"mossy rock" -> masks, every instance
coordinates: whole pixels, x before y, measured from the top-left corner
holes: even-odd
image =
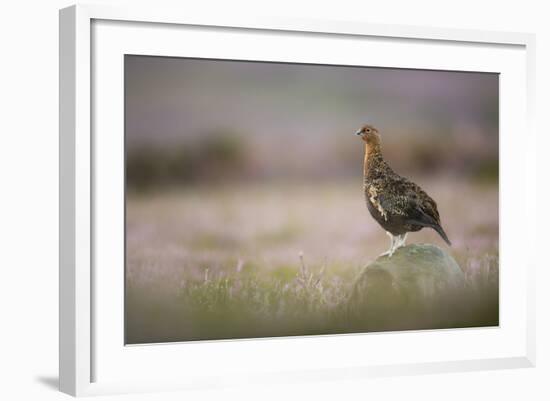
[[[424,328],[430,325],[437,327],[447,327],[456,315],[465,294],[466,283],[464,274],[454,258],[439,247],[429,244],[414,244],[397,249],[392,257],[384,256],[380,257],[365,267],[356,280],[348,305],[350,319],[363,321],[369,330],[407,329]]]

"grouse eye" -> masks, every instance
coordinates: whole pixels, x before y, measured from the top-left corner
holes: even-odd
[[[370,133],[371,131],[371,130],[369,127],[367,130],[366,128],[366,133]]]

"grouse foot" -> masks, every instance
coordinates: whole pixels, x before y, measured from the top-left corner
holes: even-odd
[[[391,258],[394,252],[399,248],[405,246],[406,238],[408,233],[396,236],[388,232],[385,233],[390,237],[390,248],[385,252],[379,255],[379,257],[387,256]]]

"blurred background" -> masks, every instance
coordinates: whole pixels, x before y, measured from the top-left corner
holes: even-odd
[[[498,74],[268,63],[136,56],[126,56],[126,105],[127,175],[129,190],[139,190],[168,185],[200,184],[204,178],[219,180],[314,180],[356,176],[362,151],[351,135],[366,122],[378,127],[383,136],[384,152],[396,170],[435,174],[465,175],[475,180],[497,180],[498,168]]]
[[[435,232],[426,230],[410,235],[409,242],[432,242],[450,251],[466,273],[477,274],[481,269],[498,270],[498,74],[481,73],[354,67],[136,56],[125,56],[126,211],[127,343],[152,342],[224,337],[215,333],[219,328],[190,313],[180,296],[190,284],[233,273],[250,274],[281,283],[293,279],[300,270],[300,253],[313,269],[321,269],[326,277],[348,283],[366,263],[388,248],[388,238],[366,210],[362,186],[363,143],[353,133],[366,122],[379,128],[384,156],[397,173],[407,176],[424,188],[438,202],[442,223],[454,246],[448,249]],[[245,330],[236,336],[248,336]],[[297,333],[288,325],[287,332]]]

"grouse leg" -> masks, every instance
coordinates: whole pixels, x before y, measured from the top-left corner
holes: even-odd
[[[409,233],[405,233],[403,234],[398,236],[398,243],[396,247],[396,249],[402,247],[404,247],[406,242],[406,238],[408,234]]]
[[[384,256],[388,256],[391,257],[396,248],[398,237],[396,237],[392,234],[390,232],[386,232],[386,233],[390,238],[390,248],[385,252],[379,255],[380,257]]]

